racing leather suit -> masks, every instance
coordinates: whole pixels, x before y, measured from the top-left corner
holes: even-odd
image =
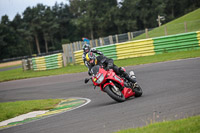
[[[120,76],[122,76],[130,82],[134,83],[135,84],[136,82],[137,81],[129,77],[128,73],[125,72],[121,67],[117,67],[114,63],[113,59],[108,58],[105,56],[101,55],[96,57],[97,63],[96,65],[104,66],[102,67],[106,70],[111,69],[113,69],[116,74]],[[88,66],[89,69],[88,74],[91,75],[91,70],[93,66],[91,65]]]
[[[82,56],[83,61],[85,65],[85,66],[89,68],[88,66],[91,65],[87,62],[86,57],[86,55],[88,52],[84,52]],[[95,49],[91,49],[89,52],[91,52],[101,55],[103,55],[103,53]]]

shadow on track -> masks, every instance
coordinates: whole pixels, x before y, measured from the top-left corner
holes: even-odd
[[[91,108],[95,107],[93,108],[101,107],[110,106],[118,104],[121,104],[119,102],[113,101],[108,101],[110,102],[106,102],[94,104],[89,107],[93,107]]]
[[[117,102],[111,99],[111,101],[107,102],[95,103],[89,107],[91,107],[91,108],[95,107],[93,108],[102,107],[111,106],[119,104],[122,104],[135,99],[135,97],[131,97],[127,99],[125,100],[127,101],[121,102]]]

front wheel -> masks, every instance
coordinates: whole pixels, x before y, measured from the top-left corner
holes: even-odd
[[[118,102],[124,102],[125,101],[125,97],[124,96],[120,90],[117,91],[113,86],[106,86],[104,89],[107,94],[113,99]]]

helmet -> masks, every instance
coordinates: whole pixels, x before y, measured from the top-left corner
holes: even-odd
[[[83,46],[83,50],[86,54],[87,53],[90,51],[90,46],[88,44],[84,44]]]
[[[96,63],[96,57],[94,53],[90,52],[89,51],[86,55],[86,60],[90,63],[88,64],[95,65]]]

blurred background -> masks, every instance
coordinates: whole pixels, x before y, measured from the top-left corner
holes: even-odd
[[[40,1],[32,0],[34,3],[29,0],[30,3],[26,3],[25,1],[15,0],[18,4],[16,4],[11,0],[6,1],[0,0],[0,10],[1,14],[0,27],[0,62],[6,61],[6,59],[16,58],[24,56],[28,57],[40,55],[44,55],[54,53],[62,52],[62,44],[68,44],[74,42],[81,41],[81,37],[86,37],[91,40],[94,40],[101,37],[107,38],[109,41],[109,36],[118,35],[120,40],[120,35],[123,41],[125,35],[126,41],[129,39],[127,33],[131,31],[133,37],[137,36],[145,32],[145,29],[151,30],[199,8],[200,4],[200,0],[65,0],[55,1],[48,0],[49,3]],[[9,15],[9,10],[14,10],[15,8],[23,9],[22,11],[16,10],[15,16]],[[183,26],[183,32],[185,31],[184,27],[184,23],[177,22],[177,25],[172,27]],[[188,25],[193,23],[193,21],[187,23]],[[163,35],[166,34],[163,28]],[[195,21],[195,23],[200,23],[200,21]],[[148,37],[154,37],[153,35]]]

